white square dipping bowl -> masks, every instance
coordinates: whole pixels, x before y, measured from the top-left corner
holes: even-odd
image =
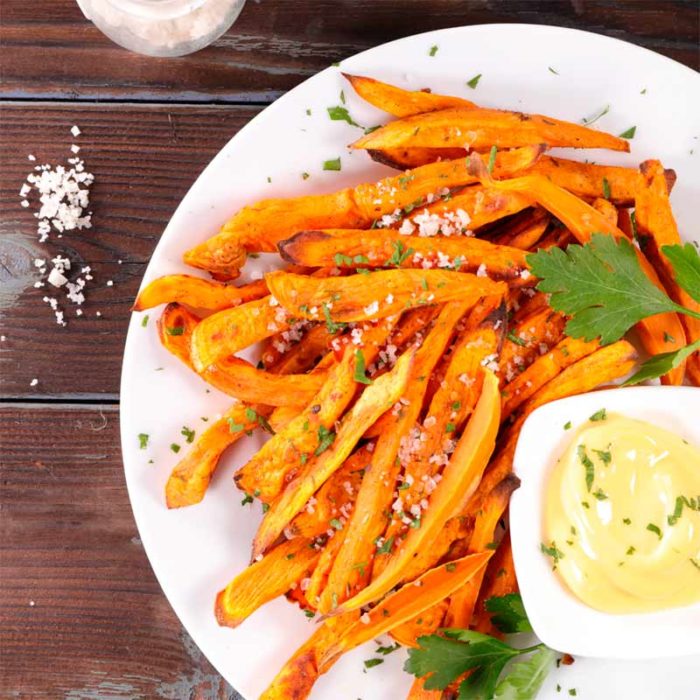
[[[685,387],[644,386],[599,391],[563,399],[544,405],[532,413],[523,425],[514,457],[514,471],[522,482],[511,498],[510,517],[514,562],[524,605],[535,633],[545,644],[557,650],[581,656],[617,659],[656,658],[700,654],[700,603],[651,613],[629,614],[608,614],[587,606],[571,593],[552,570],[551,561],[540,552],[543,535],[543,514],[547,481],[554,463],[567,447],[576,428],[586,422],[591,415],[601,408],[633,418],[650,422],[675,433],[696,446],[700,446],[700,388]],[[569,431],[563,427],[569,420],[572,424]]]

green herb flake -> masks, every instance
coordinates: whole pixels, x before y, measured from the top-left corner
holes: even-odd
[[[170,449],[175,453],[177,454],[181,450],[181,446],[179,444],[175,443],[171,443],[170,445]]]
[[[603,450],[593,449],[592,451],[596,454],[605,465],[609,465],[612,460],[612,456],[610,450]]]
[[[657,525],[653,523],[648,523],[645,529],[656,534],[659,539],[662,539],[662,533],[660,529]]]
[[[567,430],[571,429],[572,425],[572,421],[568,421],[564,424],[563,429],[566,430]]]
[[[302,172],[301,176],[303,180],[307,180],[310,176],[311,175],[307,172]]]
[[[346,107],[342,106],[335,106],[331,107],[328,107],[327,110],[329,117],[332,121],[344,121],[352,126],[362,128],[359,124],[352,119]]]
[[[433,45],[429,50],[428,55],[432,57],[433,57],[437,54],[438,50],[438,46],[437,45]]]
[[[610,200],[611,196],[610,184],[606,177],[603,177],[602,182],[602,188],[603,196],[606,200]]]
[[[597,500],[601,501],[609,499],[608,498],[607,494],[604,493],[606,492],[601,491],[603,490],[599,488],[592,494]]]
[[[392,549],[394,540],[394,535],[386,539],[382,544],[382,545],[377,547],[376,553],[382,555],[390,553]]]
[[[336,530],[339,531],[343,529],[343,523],[337,518],[332,518],[329,522],[330,526]]]
[[[323,171],[341,171],[342,166],[341,165],[341,158],[339,157],[334,159],[330,159],[323,162]]]
[[[512,329],[507,334],[507,339],[518,346],[525,347],[527,346],[527,341],[516,335]]]
[[[593,413],[589,418],[590,421],[595,422],[606,420],[607,416],[605,407]]]
[[[147,327],[149,320],[149,315],[147,314],[145,315],[144,315],[141,322],[141,326],[145,328],[146,327]]]
[[[178,327],[166,327],[165,330],[168,335],[173,336],[179,336],[183,335],[184,331],[184,327],[180,326],[176,326]]]
[[[139,442],[139,449],[146,449],[148,445],[149,439],[149,435],[144,433],[141,433],[137,435]]]
[[[355,361],[354,378],[355,382],[366,385],[372,384],[372,380],[366,376],[366,368],[365,359],[362,350],[358,349],[355,352]]]
[[[186,426],[182,426],[181,434],[185,437],[187,443],[192,443],[195,437],[196,431]]]
[[[476,89],[477,86],[482,76],[482,74],[477,74],[477,75],[470,79],[466,84],[472,89]]]
[[[230,433],[235,433],[243,431],[245,426],[240,423],[236,423],[232,417],[227,417],[228,424]]]
[[[455,571],[457,567],[457,564],[453,562],[448,562],[445,566],[446,571],[450,572],[450,573]]]
[[[622,138],[629,139],[633,139],[636,133],[636,126],[632,126],[618,135]]]
[[[560,560],[565,556],[563,552],[559,550],[554,541],[552,541],[549,546],[548,546],[543,543],[540,544],[540,551],[547,556],[552,558],[554,562],[553,568],[555,568]]]
[[[590,493],[592,487],[595,475],[595,468],[593,463],[587,454],[585,446],[580,443],[577,447],[577,454],[580,461],[585,469],[585,479],[587,490]]]
[[[372,658],[364,661],[364,666],[368,669],[379,665],[383,663],[384,663],[384,659],[378,658]]]
[[[325,426],[321,425],[318,429],[318,438],[319,442],[318,445],[314,451],[314,455],[319,456],[332,445],[336,437],[336,433],[327,429]]]
[[[608,113],[610,109],[610,105],[606,105],[606,106],[596,113],[595,113],[590,117],[582,119],[582,123],[587,126],[591,125]]]
[[[487,169],[488,173],[492,173],[495,165],[497,153],[497,148],[494,144],[490,150],[489,160],[488,162]]]
[[[636,548],[633,546],[629,546],[626,552],[626,555],[629,556],[633,555],[636,551]]]
[[[630,525],[631,523],[631,519],[629,518],[623,518],[622,522],[626,525]]]
[[[552,66],[548,67],[549,72],[550,72],[556,75],[559,75],[558,71],[553,68],[554,67],[550,67]]]
[[[448,433],[452,433],[456,431],[456,427],[455,423],[449,421],[446,425],[445,432]]]

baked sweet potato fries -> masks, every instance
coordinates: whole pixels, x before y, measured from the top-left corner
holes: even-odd
[[[526,264],[528,252],[589,240],[593,232],[645,240],[639,260],[652,282],[687,302],[660,249],[680,239],[667,198],[676,176],[657,161],[648,161],[638,170],[546,155],[550,147],[629,151],[629,141],[588,127],[542,116],[482,108],[462,98],[401,89],[367,77],[346,75],[358,95],[396,118],[350,145],[405,172],[331,193],[259,201],[236,212],[217,235],[186,252],[184,261],[211,276],[172,275],[155,280],[142,289],[133,308],[139,311],[166,304],[158,326],[163,345],[206,382],[231,396],[231,407],[198,438],[174,469],[164,488],[169,509],[199,504],[224,451],[256,431],[268,431],[270,440],[234,474],[235,486],[263,504],[264,515],[252,545],[251,565],[222,584],[214,605],[218,623],[234,628],[272,598],[285,595],[310,615],[321,614],[323,622],[274,679],[263,698],[280,700],[302,699],[342,653],[385,632],[406,645],[415,645],[418,636],[451,624],[493,633],[484,599],[518,590],[504,513],[518,481],[512,474],[512,458],[522,421],[539,405],[619,380],[635,366],[636,349],[625,339],[607,346],[565,335],[566,317],[552,309]],[[667,312],[638,323],[640,341],[650,352],[669,351],[700,335],[698,325]],[[278,252],[282,268],[248,284],[235,284],[249,255],[260,252]],[[263,347],[257,367],[236,354],[257,343]],[[689,379],[700,385],[700,360],[689,358]],[[677,385],[685,378],[682,364],[663,379]],[[636,230],[627,209],[636,204]],[[418,681],[411,697],[425,697]]]

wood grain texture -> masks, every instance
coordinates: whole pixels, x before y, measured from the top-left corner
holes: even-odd
[[[117,398],[122,355],[130,307],[147,263],[163,229],[182,197],[206,164],[241,126],[257,113],[257,107],[187,107],[92,105],[76,107],[51,103],[24,105],[3,104],[0,134],[0,333],[7,339],[0,343],[0,397],[63,398]],[[34,164],[27,161],[27,153],[35,154],[39,162],[59,163],[70,155],[69,145],[78,140],[88,169],[96,175],[92,192],[93,228],[39,244],[32,212],[19,206],[18,190]],[[32,287],[39,276],[33,262],[35,258],[52,258],[58,253],[68,256],[75,264],[92,266],[95,279],[87,294],[83,318],[74,318],[75,307],[67,304],[68,327],[59,328],[49,307],[41,300],[48,290]],[[77,122],[83,132],[77,140],[70,135],[70,127]],[[37,387],[29,387],[33,377],[39,380]]]
[[[152,573],[133,520],[125,487],[119,445],[118,411],[116,407],[55,405],[48,407],[14,404],[0,406],[0,477],[2,485],[2,516],[0,520],[0,557],[3,565],[0,580],[0,695],[5,698],[93,700],[129,700],[161,698],[176,700],[232,700],[239,697],[217,674],[185,632],[170,607]]]
[[[428,30],[481,23],[519,22],[559,25],[592,31],[633,42],[698,69],[698,3],[694,0],[416,0],[249,0],[237,22],[223,37],[202,52],[178,59],[154,59],[129,53],[114,45],[84,18],[74,0],[3,0],[0,65],[0,97],[27,98],[166,100],[268,102],[331,63],[381,43]]]

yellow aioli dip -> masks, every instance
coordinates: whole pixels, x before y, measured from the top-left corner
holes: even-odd
[[[543,552],[552,558],[554,567],[568,588],[587,605],[607,613],[634,613],[688,605],[700,599],[700,451],[676,435],[649,423],[599,411],[574,434],[567,450],[555,465],[549,482],[545,507]]]

